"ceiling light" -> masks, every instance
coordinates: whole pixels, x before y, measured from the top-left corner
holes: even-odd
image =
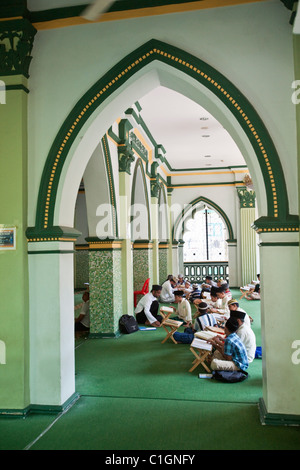
[[[212,156],[210,155],[204,155],[204,158],[210,158]]]
[[[210,135],[202,135],[202,137],[210,137]]]

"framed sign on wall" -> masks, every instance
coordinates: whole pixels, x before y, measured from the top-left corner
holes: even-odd
[[[16,248],[16,227],[6,227],[0,226],[0,250],[15,250]]]

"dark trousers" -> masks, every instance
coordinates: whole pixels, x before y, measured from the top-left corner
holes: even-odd
[[[162,316],[158,314],[159,304],[159,302],[157,301],[153,301],[151,305],[150,310],[151,314],[155,317],[157,321],[161,322],[162,320]],[[142,311],[136,314],[136,319],[139,324],[146,324],[144,323],[148,320],[146,315],[144,312],[144,310],[142,310]]]

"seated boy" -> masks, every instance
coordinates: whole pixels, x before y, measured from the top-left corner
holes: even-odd
[[[213,346],[215,350],[211,358],[211,362],[210,366],[212,370],[246,370],[249,366],[246,348],[236,333],[239,326],[237,321],[229,317],[225,325],[225,331],[226,337],[224,342],[219,336],[209,341]]]
[[[191,306],[187,299],[184,298],[184,292],[181,290],[176,290],[178,291],[174,291],[175,303],[179,304],[178,305],[178,308],[172,307],[175,312],[178,315],[172,319],[177,320],[182,321],[186,323],[184,326],[188,327],[190,324],[192,320],[191,310]]]
[[[200,288],[199,288],[198,284],[193,284],[192,287],[192,291],[189,296],[189,301],[190,299],[191,303],[196,303],[199,299],[201,302],[202,297],[202,293]]]
[[[90,323],[89,302],[89,291],[85,291],[82,296],[82,297],[83,302],[81,310],[78,317],[75,318],[75,330],[76,332],[81,331],[89,331],[90,329]]]
[[[217,326],[217,323],[213,315],[207,313],[207,304],[203,301],[198,307],[197,317],[195,320],[193,327],[185,328],[184,332],[177,332],[177,331],[173,334],[173,338],[179,343],[191,344],[194,338],[194,334],[198,331],[204,330],[206,326]]]

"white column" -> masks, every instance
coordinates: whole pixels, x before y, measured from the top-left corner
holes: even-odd
[[[158,219],[158,204],[157,197],[152,196],[151,199],[151,239],[153,243],[152,252],[153,250],[153,274],[152,278],[153,280],[153,284],[159,284],[159,242]]]
[[[240,287],[239,279],[239,275],[237,257],[237,241],[235,240],[229,240],[227,241],[228,247],[228,255],[229,277],[229,283],[230,287]]]
[[[122,294],[124,310],[125,311],[122,313],[131,315],[134,309],[133,295],[133,291],[132,248],[130,228],[130,196],[131,180],[130,176],[127,172],[123,171],[119,173],[120,208],[120,237],[122,240],[122,260],[121,264],[122,274]]]
[[[74,300],[73,277],[73,243],[65,242],[42,242],[38,243],[31,243],[29,248],[30,310],[30,404],[57,406],[64,404],[75,392],[74,343]]]
[[[299,304],[300,300],[299,277],[299,256],[298,233],[290,233],[274,234],[266,232],[260,235],[261,301],[263,366],[263,400],[268,414],[293,415],[300,415],[300,325]]]

